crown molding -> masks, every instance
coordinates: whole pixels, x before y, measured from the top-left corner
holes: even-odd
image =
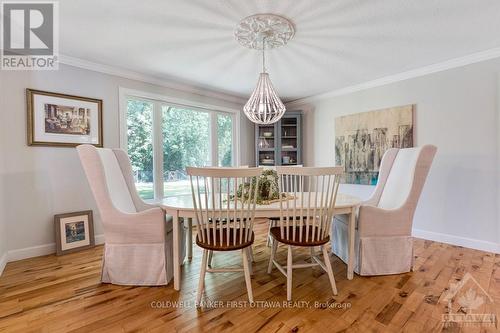
[[[60,54],[59,57],[59,63],[74,67],[80,68],[97,72],[129,79],[151,84],[187,93],[194,94],[206,97],[214,98],[228,102],[240,104],[245,104],[247,100],[241,97],[204,88],[160,78],[148,75],[142,73],[121,68],[104,64],[93,62],[78,58]]]
[[[393,83],[410,79],[427,75],[484,61],[500,57],[500,47],[479,52],[427,66],[384,77],[370,81],[315,95],[294,100],[286,103],[287,108],[291,107],[295,107],[334,97],[348,94]]]
[[[287,109],[294,108],[329,98],[344,95],[414,78],[431,74],[480,62],[500,57],[500,47],[498,47],[464,56],[427,66],[407,71],[339,89],[319,94],[293,100],[285,103]],[[117,67],[93,62],[61,54],[58,61],[63,64],[84,69],[156,85],[167,88],[201,96],[219,99],[225,101],[240,104],[246,104],[246,99],[242,97],[191,85],[164,79]]]

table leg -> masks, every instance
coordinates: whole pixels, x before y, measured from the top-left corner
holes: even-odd
[[[354,272],[354,266],[355,254],[354,250],[355,242],[355,228],[356,212],[355,207],[353,207],[349,215],[348,236],[348,257],[347,278],[350,280],[354,279],[353,278]]]
[[[179,255],[180,246],[179,223],[179,218],[178,213],[176,210],[173,216],[173,254],[174,286],[174,290],[180,290],[180,264],[181,266]]]
[[[188,218],[187,221],[187,241],[188,245],[187,252],[189,261],[190,260],[192,259],[192,252],[193,248],[192,241],[192,218]]]

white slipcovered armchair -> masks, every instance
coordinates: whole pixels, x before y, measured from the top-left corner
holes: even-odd
[[[172,217],[166,216],[164,211],[159,207],[145,203],[138,195],[135,186],[129,159],[126,153],[119,149],[98,149],[91,145],[81,145],[76,148],[95,199],[103,225],[105,240],[101,282],[123,285],[167,285],[173,276],[173,254]],[[183,258],[185,244],[182,244],[181,254]]]
[[[413,218],[416,207],[437,148],[431,144],[416,148],[400,149],[389,149],[382,158],[378,182],[371,198],[362,204],[359,209],[356,220],[355,249],[355,272],[361,275],[380,275],[404,273],[410,271],[413,265],[413,241],[411,235]],[[348,247],[348,221],[345,215],[335,216],[332,233],[332,252],[345,262],[347,262]]]

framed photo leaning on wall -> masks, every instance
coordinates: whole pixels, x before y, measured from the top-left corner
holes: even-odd
[[[99,147],[103,146],[102,101],[98,99],[69,95],[30,89],[26,89],[27,105],[27,115],[28,145],[33,146],[75,147],[81,144],[91,144]]]
[[[91,210],[85,211],[63,214],[54,215],[54,224],[56,240],[56,253],[58,256],[94,247],[95,245],[93,222],[93,214]]]

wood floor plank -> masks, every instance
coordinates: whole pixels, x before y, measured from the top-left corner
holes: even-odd
[[[182,292],[173,291],[172,283],[162,287],[146,287],[118,286],[99,283],[103,246],[60,257],[52,255],[8,263],[0,280],[0,332],[248,332],[480,332],[496,332],[496,327],[443,327],[442,316],[448,309],[443,299],[451,284],[462,280],[469,272],[489,294],[494,303],[480,306],[479,310],[498,312],[500,308],[500,255],[419,239],[415,239],[415,271],[404,274],[374,277],[355,276],[353,280],[346,280],[346,266],[335,255],[330,257],[337,282],[338,295],[332,295],[327,275],[319,268],[296,269],[293,273],[293,303],[286,302],[286,278],[275,268],[271,274],[266,273],[270,250],[265,244],[267,225],[265,220],[255,223],[256,241],[253,248],[255,261],[253,265],[252,285],[256,304],[248,305],[244,278],[241,273],[207,274],[203,308],[194,308],[200,263],[200,252],[195,245],[194,258],[184,264],[182,276]],[[241,264],[241,253],[215,253],[213,266]],[[294,253],[294,261],[310,261],[308,249],[298,250]],[[286,262],[286,249],[280,248],[277,254],[277,261]]]

